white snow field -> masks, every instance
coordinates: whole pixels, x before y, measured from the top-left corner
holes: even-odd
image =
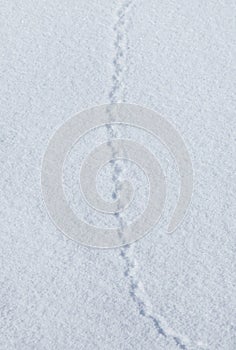
[[[2,0],[0,6],[0,111],[1,172],[0,313],[0,350],[202,350],[236,350],[236,269],[235,138],[236,122],[235,111],[236,27],[235,23],[236,5],[235,0],[166,0],[129,0],[113,1],[69,0],[39,1],[33,0],[13,1]],[[142,130],[131,127],[117,126],[115,132],[118,137],[129,138],[143,144],[157,157],[165,172],[168,186],[166,205],[162,219],[145,237],[129,246],[113,249],[99,249],[83,246],[62,234],[50,219],[42,197],[40,181],[42,160],[51,136],[67,120],[80,111],[98,105],[118,102],[136,104],[152,109],[172,123],[184,140],[192,160],[194,175],[194,189],[190,207],[182,223],[173,234],[167,234],[167,227],[178,195],[179,179],[174,160],[160,142]],[[65,163],[63,178],[66,198],[77,215],[96,226],[116,225],[116,221],[89,209],[79,190],[79,168],[83,160],[95,146],[107,140],[107,131],[104,127],[92,131],[75,145]],[[120,167],[131,180],[135,189],[134,204],[127,210],[126,219],[132,221],[144,210],[148,194],[148,181],[138,167],[120,162]],[[115,185],[112,180],[112,169],[107,166],[101,172],[97,180],[97,189],[104,199],[110,200]]]

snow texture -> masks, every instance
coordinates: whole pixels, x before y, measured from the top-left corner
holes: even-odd
[[[144,0],[100,1],[71,0],[65,1],[9,1],[3,0],[1,4],[0,39],[1,82],[0,87],[1,199],[0,350],[112,350],[192,350],[236,350],[236,282],[235,161],[235,100],[236,37],[235,18],[236,4],[234,0],[210,1]],[[65,165],[64,185],[70,204],[89,222],[105,225],[105,221],[87,210],[78,193],[77,167],[95,143],[121,135],[142,141],[158,158],[166,172],[169,185],[168,205],[162,222],[140,241],[120,249],[103,250],[87,248],[65,237],[51,222],[42,199],[40,184],[40,173],[42,158],[52,133],[69,118],[81,110],[97,105],[124,101],[152,108],[170,121],[182,135],[192,159],[194,171],[194,191],[190,208],[181,226],[171,236],[165,233],[178,191],[178,178],[171,156],[143,131],[120,129],[109,126],[88,136],[72,152]],[[116,165],[114,169],[105,169],[98,180],[98,189],[104,198],[114,197],[119,189],[117,182],[122,172],[122,164]],[[142,176],[137,169],[131,169],[132,179],[137,190],[142,186]],[[131,219],[142,207],[143,199],[130,209]]]

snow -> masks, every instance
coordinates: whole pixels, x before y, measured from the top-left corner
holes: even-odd
[[[109,1],[15,1],[2,1],[1,8],[0,58],[1,62],[0,104],[1,108],[1,207],[0,350],[82,349],[167,350],[187,349],[232,350],[236,348],[235,326],[236,322],[235,199],[235,85],[235,16],[236,4],[233,0],[213,1]],[[184,140],[192,160],[194,172],[194,188],[191,205],[183,222],[172,235],[166,233],[170,215],[175,203],[179,182],[173,160],[160,143],[139,130],[123,128],[117,132],[144,143],[159,159],[165,171],[169,186],[167,205],[162,221],[146,236],[128,247],[107,250],[85,247],[71,240],[61,233],[49,218],[42,198],[40,182],[41,164],[49,139],[62,124],[79,111],[98,105],[115,102],[134,103],[154,110],[173,124]],[[103,140],[106,130],[99,130],[81,141],[79,149],[74,149],[66,164],[64,181],[68,198],[78,213],[92,222],[96,220],[77,197],[78,178],[76,172],[84,154],[95,144]],[[104,198],[108,198],[114,185],[109,181],[111,169],[105,169],[98,181],[98,189]],[[135,187],[142,186],[143,176],[136,168],[130,169]],[[131,208],[130,217],[134,217],[135,210],[142,211],[145,198]],[[98,217],[98,224],[105,225],[105,221]],[[139,193],[145,195],[145,189]]]

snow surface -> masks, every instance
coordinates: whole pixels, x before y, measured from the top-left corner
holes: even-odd
[[[86,0],[10,1],[2,0],[1,4],[0,39],[1,81],[0,87],[1,117],[1,197],[0,350],[7,350],[79,350],[112,350],[168,350],[187,349],[236,350],[236,304],[235,179],[235,63],[236,43],[235,18],[236,4],[234,0],[210,1],[191,0],[143,1],[90,1]],[[126,102],[138,104],[153,109],[173,123],[184,139],[192,158],[194,171],[194,190],[191,207],[182,224],[173,235],[166,235],[166,223],[176,198],[178,181],[171,157],[160,148],[158,143],[143,132],[132,129],[118,131],[143,141],[160,159],[169,179],[168,207],[162,223],[142,239],[127,248],[104,250],[87,248],[65,237],[50,220],[41,196],[40,173],[42,158],[52,133],[69,118],[79,111],[93,106],[113,102]],[[83,206],[78,196],[77,166],[93,144],[103,139],[104,130],[97,130],[73,150],[65,165],[64,180],[68,199],[77,212],[88,220],[105,225],[103,218],[96,218]],[[105,169],[98,181],[98,189],[106,199],[111,194],[110,169]],[[145,181],[141,173],[133,177],[141,196],[145,196]],[[131,209],[130,216],[142,208],[143,200]],[[137,169],[128,169],[134,175]]]

